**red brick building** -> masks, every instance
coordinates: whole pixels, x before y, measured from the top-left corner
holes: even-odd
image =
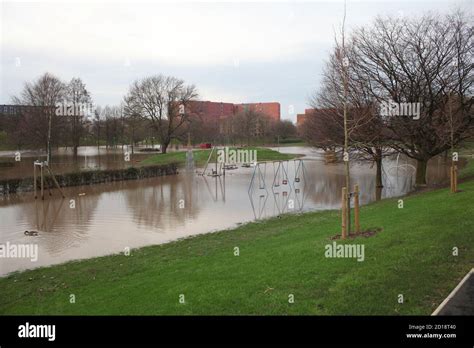
[[[315,109],[309,108],[310,109],[305,109],[305,110],[304,114],[297,114],[297,124],[296,122],[297,127],[298,127],[302,126],[306,119],[307,119],[308,115],[315,112]]]
[[[260,103],[247,103],[237,104],[220,102],[202,101],[192,101],[188,103],[187,110],[191,115],[199,117],[208,129],[216,131],[221,134],[225,132],[226,127],[228,127],[229,122],[225,121],[248,108],[253,111],[266,115],[271,119],[275,121],[280,121],[280,105],[278,102]]]
[[[268,102],[266,103],[250,103],[236,104],[234,105],[235,109],[235,114],[244,111],[246,108],[250,108],[252,111],[264,114],[268,116],[275,121],[279,121],[281,116],[280,103],[276,102]]]

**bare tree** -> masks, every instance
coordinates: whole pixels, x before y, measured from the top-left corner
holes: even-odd
[[[12,101],[16,104],[26,105],[39,107],[36,112],[27,115],[37,122],[33,122],[36,126],[32,133],[36,135],[46,146],[48,157],[48,161],[51,162],[52,154],[52,135],[57,125],[57,118],[55,112],[55,106],[63,100],[65,95],[65,84],[57,77],[49,73],[46,73],[32,83],[26,82],[21,92],[19,97],[14,97]]]
[[[293,137],[295,137],[297,133],[295,125],[290,121],[288,120],[281,120],[283,121],[278,121],[276,124],[275,131],[275,135],[284,140]]]
[[[141,139],[145,137],[145,131],[144,133],[145,126],[144,124],[145,120],[138,113],[133,110],[133,107],[129,106],[130,101],[126,98],[124,98],[123,105],[123,114],[126,127],[126,135],[130,142],[132,149],[132,155],[134,152],[135,144]]]
[[[101,122],[103,110],[101,106],[98,106],[94,111],[93,126],[96,139],[97,150],[98,148],[98,151],[100,146],[101,128]]]
[[[331,55],[323,73],[323,78],[320,90],[313,96],[310,102],[315,110],[304,124],[307,128],[304,132],[306,138],[312,145],[329,150],[341,149],[344,162],[345,180],[345,186],[350,193],[351,187],[351,181],[350,170],[351,158],[356,151],[372,147],[367,139],[363,139],[361,129],[373,122],[375,115],[371,106],[371,101],[360,82],[356,77],[353,70],[354,64],[353,46],[346,42],[345,27],[346,8],[344,5],[344,17],[341,32],[341,40],[336,40],[334,51]],[[350,234],[350,194],[345,203],[346,218],[345,235]]]
[[[472,129],[473,121],[472,112],[473,62],[473,30],[466,17],[458,12],[444,17],[429,14],[416,19],[384,18],[377,18],[370,29],[362,28],[353,34],[354,64],[359,76],[365,80],[368,89],[379,104],[392,100],[397,106],[403,103],[420,105],[419,117],[389,117],[386,122],[394,138],[392,145],[396,150],[403,153],[417,161],[416,184],[420,186],[426,185],[426,170],[428,160],[452,147],[468,137]],[[456,101],[455,117],[451,119],[446,111],[450,100],[451,95]]]
[[[245,141],[246,145],[250,145],[252,139],[259,137],[263,137],[265,133],[265,130],[269,123],[268,117],[267,116],[252,109],[251,107],[245,106],[243,110],[235,115],[232,120],[233,122],[232,128],[237,139],[241,141]]]
[[[196,89],[194,85],[185,85],[184,81],[173,77],[167,77],[162,75],[158,75],[135,81],[131,86],[128,93],[124,99],[130,111],[150,120],[152,127],[157,134],[161,144],[163,153],[166,153],[168,147],[172,139],[177,137],[180,129],[185,123],[189,115],[186,112],[188,103],[197,97]]]
[[[77,158],[78,149],[81,137],[84,131],[84,121],[85,113],[88,109],[88,106],[92,103],[92,99],[88,90],[87,90],[85,85],[80,78],[73,78],[66,87],[66,100],[72,108],[73,113],[72,117],[69,118],[71,123],[71,138],[73,146],[73,155]]]

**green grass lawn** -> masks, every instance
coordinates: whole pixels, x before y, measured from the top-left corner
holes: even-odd
[[[212,233],[162,245],[133,250],[129,257],[121,254],[75,262],[13,274],[0,279],[0,314],[7,314],[239,314],[314,314],[321,315],[348,314],[429,315],[474,265],[474,180],[460,185],[461,192],[453,194],[444,189],[416,194],[404,198],[404,209],[398,209],[398,199],[390,199],[364,206],[360,211],[363,230],[380,227],[384,230],[369,238],[359,237],[344,242],[365,244],[365,261],[359,262],[355,259],[325,258],[325,245],[333,242],[329,238],[340,231],[340,216],[337,210],[284,216],[265,221],[246,224],[236,229]],[[179,294],[185,294],[185,304],[179,304]],[[70,294],[75,294],[76,304],[69,303]],[[459,256],[452,256],[453,247],[459,248]],[[404,304],[398,303],[398,294],[404,295]],[[234,247],[239,247],[240,256],[234,256]],[[287,297],[294,294],[294,303],[290,304]]]
[[[180,151],[178,152],[171,152],[164,154],[158,154],[151,156],[140,162],[141,165],[148,165],[165,164],[174,162],[183,165],[186,161],[186,151]],[[298,157],[298,155],[286,154],[266,148],[254,147],[245,147],[244,150],[257,150],[257,159],[260,163],[262,161],[285,160],[292,159]],[[211,151],[209,148],[205,150],[193,150],[193,157],[196,165],[201,166],[205,165]],[[211,160],[215,161],[216,156],[216,152],[214,152]]]

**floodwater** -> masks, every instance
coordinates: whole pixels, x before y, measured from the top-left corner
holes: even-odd
[[[78,147],[77,159],[74,159],[72,148],[64,148],[54,149],[52,158],[51,167],[56,174],[76,171],[80,171],[102,169],[120,169],[129,167],[134,165],[150,155],[150,153],[142,152],[143,148],[134,147],[133,155],[131,146],[111,148],[90,146]],[[0,166],[0,178],[21,178],[33,176],[33,163],[35,160],[46,161],[47,157],[45,151],[36,151],[27,150],[23,151],[19,151],[20,156],[17,161],[15,158],[17,151],[0,151],[0,162],[7,162],[11,165]],[[125,160],[125,155],[128,151],[129,156],[128,161]]]
[[[214,177],[195,174],[201,169],[181,170],[180,175],[79,187],[64,188],[66,198],[62,199],[56,190],[43,201],[33,199],[33,193],[25,193],[0,197],[0,245],[34,244],[38,246],[38,259],[35,263],[26,258],[3,258],[0,262],[0,274],[4,275],[13,271],[60,263],[71,260],[87,258],[122,252],[126,249],[163,243],[185,237],[233,227],[241,223],[291,212],[339,209],[341,188],[344,184],[344,172],[342,163],[325,165],[320,152],[304,147],[281,147],[280,152],[305,154],[304,161],[283,161],[278,170],[278,163],[261,164],[255,167],[227,170],[225,176]],[[413,162],[397,157],[384,160],[384,184],[383,197],[403,195],[412,189],[414,182]],[[365,204],[375,199],[375,168],[365,162],[351,166],[352,183],[360,185],[361,203]],[[441,183],[447,180],[447,169],[441,159],[435,159],[429,164],[428,175],[431,183]],[[25,235],[25,231],[37,231],[38,235]]]

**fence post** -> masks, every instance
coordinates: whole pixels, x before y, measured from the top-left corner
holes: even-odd
[[[360,228],[359,207],[359,186],[357,185],[355,185],[354,190],[354,202],[355,228],[355,232],[358,233],[360,232]]]

